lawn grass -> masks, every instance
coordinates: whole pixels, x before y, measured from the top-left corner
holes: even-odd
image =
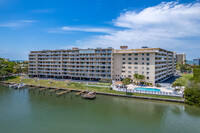
[[[182,76],[180,78],[176,79],[177,80],[173,82],[173,84],[176,83],[180,83],[184,86],[186,86],[188,81],[189,81],[189,78],[190,80],[193,76],[193,74],[182,74]]]
[[[53,81],[44,80],[40,80],[24,78],[21,78],[18,76],[16,77],[7,78],[7,82],[23,83],[28,84],[43,86],[52,87],[68,89],[86,90],[91,91],[106,93],[116,94],[120,94],[125,95],[125,92],[119,92],[111,89],[107,87],[102,87],[86,86],[86,84],[84,83],[79,83],[71,82],[70,85],[67,85],[67,82],[63,81],[57,81],[51,80]],[[138,96],[153,97],[158,98],[175,99],[182,100],[182,98],[177,97],[163,96],[157,95],[143,94],[133,93],[135,94],[129,93],[129,95]],[[96,83],[91,85],[97,85],[108,86],[112,85],[109,83]]]
[[[70,85],[67,85],[67,82],[63,81],[57,81],[51,80],[53,81],[45,80],[40,80],[34,79],[22,78],[22,79],[19,77],[11,77],[13,78],[9,78],[8,77],[7,82],[13,82],[18,83],[22,82],[26,84],[38,85],[41,86],[54,87],[59,88],[70,89],[85,90],[99,92],[109,93],[120,94],[125,94],[125,92],[119,92],[109,89],[111,88],[105,87],[100,87],[90,86],[86,86],[86,84],[84,83],[80,83],[70,82]],[[99,83],[91,84],[90,82],[90,85],[96,85],[109,86],[112,84],[108,83]]]

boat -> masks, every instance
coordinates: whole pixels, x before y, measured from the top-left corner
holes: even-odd
[[[17,89],[19,84],[13,84],[14,85],[10,86],[14,88]]]
[[[81,96],[83,97],[81,98],[88,99],[95,99],[96,97],[96,93],[94,92],[90,92]]]
[[[27,85],[26,84],[20,83],[17,87],[18,89],[23,87]]]

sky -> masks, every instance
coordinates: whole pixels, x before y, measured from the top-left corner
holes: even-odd
[[[147,46],[152,48],[159,47],[179,53],[185,52],[188,60],[195,58],[200,57],[200,0],[181,0],[177,1],[145,0],[0,0],[0,58],[8,58],[12,60],[27,60],[29,51],[49,49],[68,49],[72,47],[84,48],[111,47],[118,49],[122,45],[126,45],[130,48],[140,48],[143,46]]]

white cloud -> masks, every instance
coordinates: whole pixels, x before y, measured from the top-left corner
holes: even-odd
[[[121,45],[127,45],[133,48],[138,48],[144,45],[152,47],[159,47],[166,48],[172,50],[178,47],[181,49],[185,48],[192,49],[200,48],[199,44],[200,38],[200,3],[181,4],[174,2],[164,2],[159,5],[147,8],[139,12],[133,11],[127,11],[123,13],[117,18],[113,21],[113,25],[119,28],[124,28],[123,30],[119,30],[115,32],[111,32],[110,34],[106,35],[97,36],[89,39],[77,41],[77,44],[91,47],[95,47],[100,45],[103,47],[107,46],[111,46],[117,48]]]
[[[86,32],[90,32],[105,33],[111,33],[115,31],[115,30],[110,28],[106,28],[92,27],[72,27],[64,26],[66,27],[62,27],[61,30],[66,31],[77,31]]]
[[[14,27],[18,26],[18,23],[12,23],[8,22],[10,23],[4,23],[0,24],[0,27]]]
[[[31,23],[38,22],[35,20],[21,20],[13,22],[0,23],[0,27],[7,27],[11,28],[24,26]]]

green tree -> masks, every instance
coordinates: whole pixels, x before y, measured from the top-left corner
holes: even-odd
[[[5,78],[8,74],[8,72],[4,70],[0,70],[0,75],[1,79],[4,79],[5,81]]]
[[[131,84],[132,83],[132,79],[128,77],[127,77],[123,79],[122,82],[126,89],[126,95],[127,93],[127,85]]]
[[[133,76],[136,81],[137,84],[142,81],[144,82],[145,78],[145,76],[143,75],[138,74],[134,74]]]
[[[193,105],[200,106],[200,69],[198,66],[194,68],[193,71],[193,76],[188,82],[185,90],[184,91],[184,96],[187,104]]]
[[[138,84],[139,77],[139,73],[138,75],[137,73],[133,75],[134,79],[135,81],[136,79],[136,84]]]
[[[141,81],[144,82],[145,78],[145,76],[143,75],[139,75],[138,78],[141,83]]]

